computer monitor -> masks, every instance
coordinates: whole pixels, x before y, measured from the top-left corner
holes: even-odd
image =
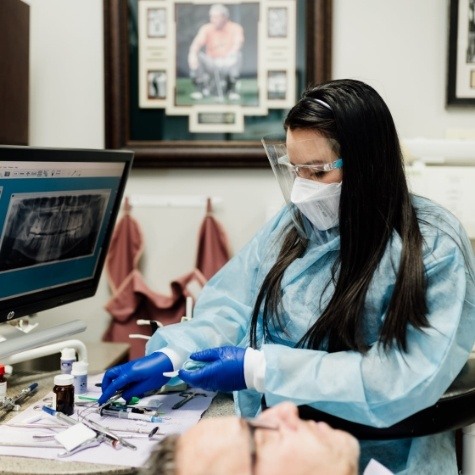
[[[36,148],[32,147],[0,146],[0,323],[92,296],[96,293],[108,247],[120,206],[134,154],[129,151]]]

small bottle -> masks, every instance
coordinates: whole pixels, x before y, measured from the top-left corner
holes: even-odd
[[[74,348],[63,348],[61,352],[60,365],[61,373],[64,374],[71,374],[72,364],[75,360],[76,362],[76,353]]]
[[[5,377],[5,366],[2,364],[0,364],[0,404],[3,404],[5,401],[7,390],[7,380]]]
[[[72,415],[74,412],[74,388],[73,384],[74,378],[71,374],[59,374],[54,377],[53,400],[53,409],[66,415]]]
[[[77,361],[72,363],[72,367],[71,374],[74,379],[74,389],[76,395],[83,394],[87,392],[88,377],[88,363],[85,361]]]

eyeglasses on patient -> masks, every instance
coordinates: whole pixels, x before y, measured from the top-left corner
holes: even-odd
[[[251,461],[251,473],[254,474],[257,457],[257,448],[255,440],[255,433],[257,429],[277,431],[279,428],[278,424],[259,420],[257,419],[251,419],[241,418],[242,423],[248,428],[249,446],[249,450]]]

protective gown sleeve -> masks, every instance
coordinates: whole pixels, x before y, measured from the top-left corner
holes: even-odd
[[[324,411],[349,420],[377,427],[389,426],[436,402],[460,371],[467,359],[475,341],[475,293],[473,277],[467,270],[467,262],[464,258],[460,244],[442,232],[432,240],[431,248],[424,254],[427,282],[427,296],[429,328],[417,329],[411,326],[408,330],[408,352],[404,353],[395,348],[385,352],[377,343],[364,355],[351,351],[330,353],[269,344],[263,345],[266,363],[265,394],[268,405],[273,405],[288,399],[299,405],[307,404]]]
[[[247,334],[252,311],[256,297],[256,279],[264,270],[261,264],[263,257],[270,249],[268,237],[286,221],[285,212],[282,211],[261,229],[250,242],[219,271],[208,282],[201,292],[193,312],[193,320],[173,325],[168,325],[156,332],[147,344],[146,349],[147,353],[167,347],[172,349],[175,356],[179,355],[181,365],[192,352],[204,349],[228,345],[241,346],[248,346]]]

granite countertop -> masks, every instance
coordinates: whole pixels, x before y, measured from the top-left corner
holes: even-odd
[[[71,475],[78,474],[112,475],[117,474],[137,474],[137,469],[133,467],[108,465],[100,464],[42,459],[34,459],[30,458],[0,455],[0,474],[19,475],[28,475],[45,474],[52,475],[67,474]],[[8,383],[8,394],[15,394],[21,389],[34,382],[38,383],[38,389],[34,395],[29,398],[25,404],[30,405],[40,401],[46,394],[52,390],[54,376],[60,372],[54,371],[52,372],[36,372],[32,374],[21,374],[10,377]],[[233,402],[230,395],[218,394],[213,400],[208,410],[204,413],[202,417],[213,417],[234,414]],[[18,413],[12,412],[2,422],[6,422]],[[106,363],[105,367],[110,366]]]

